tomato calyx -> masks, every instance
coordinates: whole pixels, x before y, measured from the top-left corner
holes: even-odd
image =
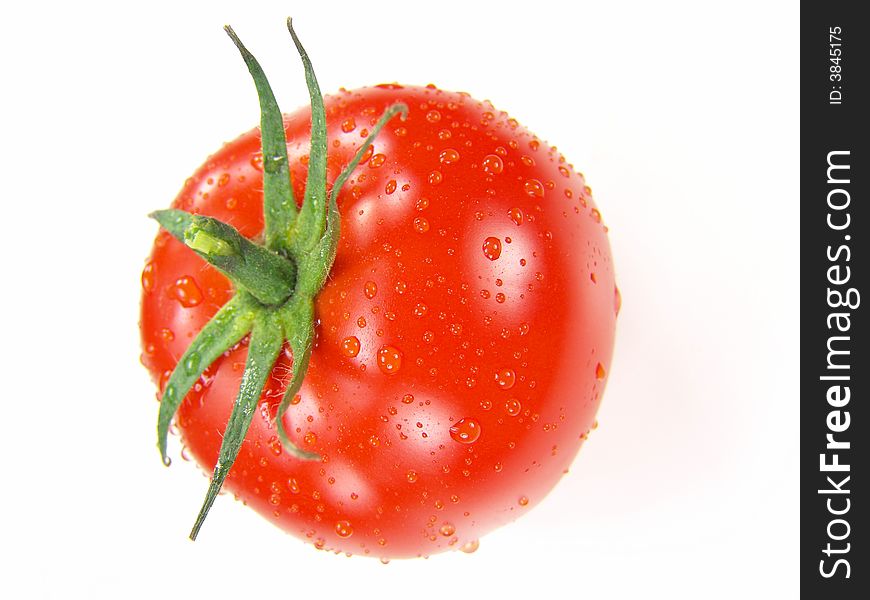
[[[295,290],[297,271],[295,263],[263,246],[250,241],[229,225],[211,217],[190,214],[181,210],[167,209],[153,212],[150,216],[177,239],[186,245],[230,279],[237,290],[245,290],[263,305],[278,306],[286,302]]]
[[[263,69],[229,26],[224,28],[241,53],[254,81],[260,103],[263,164],[264,231],[262,244],[249,240],[228,224],[212,218],[175,209],[155,211],[151,216],[168,232],[229,278],[236,293],[202,329],[178,361],[162,393],[158,419],[158,448],[164,463],[168,466],[167,441],[170,423],[185,396],[212,363],[243,338],[250,334],[246,363],[239,391],[223,436],[221,446],[208,491],[189,537],[194,541],[240,450],[268,378],[283,346],[289,345],[293,357],[290,381],[277,411],[276,430],[286,452],[302,460],[318,460],[320,456],[300,449],[290,440],[283,423],[285,413],[301,386],[309,364],[314,338],[314,300],[324,284],[335,259],[340,233],[340,217],[337,205],[338,194],[382,128],[398,113],[404,119],[409,109],[399,102],[386,110],[352,160],[338,176],[330,192],[327,188],[327,136],[324,103],[311,63],[288,18],[287,26],[302,61],[311,101],[312,124],[309,163],[303,204],[299,210],[291,186],[283,118]]]

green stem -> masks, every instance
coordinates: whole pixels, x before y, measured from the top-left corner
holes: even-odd
[[[314,339],[314,305],[312,299],[297,295],[291,303],[282,323],[284,334],[291,348],[293,358],[291,380],[287,388],[277,411],[276,426],[279,439],[288,452],[300,459],[307,460],[313,460],[320,459],[318,455],[301,449],[291,442],[284,426],[284,416],[292,400],[301,388],[305,374],[308,368]]]
[[[270,86],[260,66],[229,26],[225,29],[242,54],[256,85],[261,109],[261,139],[264,158],[264,203],[265,245],[254,244],[229,225],[212,218],[172,209],[151,214],[163,227],[209,263],[222,271],[236,287],[236,295],[207,323],[179,361],[165,388],[158,417],[158,447],[166,465],[166,443],[169,425],[182,400],[205,369],[248,332],[252,333],[240,389],[227,425],[209,489],[189,537],[195,539],[241,448],[267,379],[286,340],[293,354],[292,377],[278,410],[277,431],[284,448],[299,460],[317,460],[319,455],[297,448],[288,437],[284,422],[289,405],[302,386],[311,356],[315,333],[314,302],[333,265],[340,233],[340,217],[336,200],[346,181],[385,124],[398,113],[407,114],[407,107],[401,104],[390,106],[327,195],[327,134],[323,99],[310,61],[288,18],[288,28],[302,60],[312,105],[312,136],[306,192],[301,212],[297,211],[290,180],[283,121]]]
[[[288,18],[287,26],[302,61],[311,104],[311,137],[305,194],[302,207],[295,228],[291,233],[290,245],[296,254],[310,251],[322,236],[325,228],[326,210],[327,131],[323,98],[311,62],[292,25],[292,19]]]
[[[286,234],[294,223],[297,213],[296,201],[293,194],[288,162],[283,118],[270,85],[259,63],[243,44],[230,26],[225,26],[225,30],[240,52],[254,81],[260,105],[261,115],[261,142],[263,158],[264,180],[264,231],[266,246],[274,250],[286,250]]]
[[[162,395],[158,418],[158,447],[164,464],[169,465],[170,461],[166,455],[168,430],[172,419],[185,396],[202,374],[213,362],[251,330],[254,317],[253,302],[242,295],[236,295],[206,324],[179,360],[167,383]]]
[[[204,501],[190,534],[190,539],[195,540],[204,521],[232,466],[235,461],[254,415],[267,379],[270,374],[283,343],[280,327],[270,319],[262,316],[257,318],[253,326],[245,368],[238,396],[234,404],[230,418],[224,433],[218,459],[214,468],[213,476]]]
[[[296,264],[264,247],[251,242],[231,226],[213,218],[200,215],[194,215],[176,209],[154,211],[151,216],[173,235],[226,275],[238,289],[244,289],[264,305],[277,305],[283,303],[293,293],[296,283]]]
[[[404,103],[395,103],[385,111],[351,161],[338,176],[330,193],[326,221],[326,229],[312,253],[299,256],[299,278],[297,284],[298,293],[313,296],[322,288],[328,276],[335,258],[340,234],[340,217],[337,200],[346,181],[360,163],[361,159],[385,125],[399,113],[403,121],[407,117],[408,109]]]

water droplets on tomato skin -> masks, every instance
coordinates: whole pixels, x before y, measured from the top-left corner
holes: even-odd
[[[462,418],[449,428],[449,432],[452,439],[460,443],[467,444],[471,444],[478,440],[481,434],[481,428],[479,423],[473,418]]]
[[[473,553],[479,549],[480,544],[479,540],[472,540],[467,542],[460,547],[459,550],[464,553],[469,554]]]
[[[441,171],[437,170],[432,170],[429,174],[427,179],[430,185],[438,185],[442,182],[443,178]]]
[[[377,294],[378,289],[377,285],[374,281],[367,281],[364,285],[364,295],[369,299],[373,299]]]
[[[499,238],[493,237],[487,237],[484,241],[482,248],[484,256],[491,261],[495,261],[500,257],[502,248],[501,241]]]
[[[385,345],[378,350],[377,357],[377,363],[379,368],[384,374],[393,375],[397,373],[401,368],[403,355],[401,351],[392,345]]]
[[[614,290],[614,304],[615,314],[618,316],[621,309],[622,299],[619,289],[615,285]]]
[[[383,165],[386,160],[386,155],[378,153],[372,156],[368,163],[369,167],[373,169],[379,168]]]
[[[439,529],[440,534],[445,537],[450,537],[457,531],[454,525],[450,523],[444,523]]]
[[[262,152],[257,152],[251,157],[250,162],[251,166],[256,170],[262,172],[264,169],[263,164],[264,160]]]
[[[422,234],[428,232],[430,228],[430,225],[428,221],[425,217],[415,217],[413,220],[413,224],[415,231]]]
[[[350,522],[342,520],[337,522],[335,526],[335,531],[338,536],[342,538],[349,538],[353,533],[353,528]]]
[[[341,128],[344,133],[349,133],[353,131],[356,127],[356,123],[353,117],[349,117],[342,122]]]
[[[482,167],[485,172],[492,175],[496,175],[502,173],[504,166],[502,159],[498,155],[490,154],[485,156],[482,162]]]
[[[360,349],[360,340],[355,336],[348,336],[342,340],[341,345],[342,353],[346,356],[352,358],[358,356]]]
[[[596,379],[600,380],[604,380],[606,376],[606,371],[604,367],[601,363],[597,363],[595,371]]]
[[[519,400],[515,399],[510,399],[505,403],[504,407],[507,414],[513,417],[518,416],[522,410],[522,406]]]
[[[524,182],[524,190],[527,195],[532,197],[543,198],[544,196],[544,186],[539,180],[535,179],[530,179]]]
[[[460,159],[460,154],[456,150],[451,148],[447,148],[442,151],[439,156],[439,160],[442,164],[447,165],[451,165],[457,163]]]
[[[173,284],[168,288],[167,292],[170,297],[176,300],[185,308],[191,308],[199,305],[203,299],[203,294],[196,282],[191,276],[182,276]]]
[[[148,262],[143,269],[141,276],[141,285],[144,292],[151,293],[155,286],[155,268],[152,262]]]
[[[516,380],[516,374],[512,369],[506,368],[507,369],[502,369],[496,372],[494,378],[496,383],[501,390],[508,390],[514,387]]]
[[[524,216],[522,211],[520,208],[514,207],[509,210],[508,215],[513,223],[518,226],[522,225],[524,220]]]

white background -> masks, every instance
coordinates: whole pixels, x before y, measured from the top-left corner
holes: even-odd
[[[721,5],[693,2],[406,2],[151,2],[6,4],[0,11],[3,88],[0,137],[2,173],[3,374],[0,497],[0,596],[7,598],[267,598],[782,598],[798,597],[798,259],[799,132],[798,3],[741,1]],[[163,468],[154,445],[155,392],[138,360],[139,274],[157,228],[144,215],[169,204],[187,176],[210,152],[258,122],[257,102],[247,71],[220,26],[230,22],[263,63],[285,111],[307,103],[302,71],[282,21],[291,12],[326,92],[381,82],[430,83],[489,99],[560,149],[587,176],[609,227],[623,301],[611,378],[596,431],[568,475],[540,506],[519,521],[484,538],[477,552],[390,563],[320,552],[288,536],[226,496],[219,499],[204,535],[194,545],[185,537],[207,481],[190,462]]]

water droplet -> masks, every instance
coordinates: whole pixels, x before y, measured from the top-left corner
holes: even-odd
[[[147,294],[153,291],[155,284],[154,280],[155,270],[153,263],[148,262],[143,269],[141,276],[141,284],[143,289]]]
[[[384,154],[379,153],[372,156],[368,163],[370,168],[374,169],[378,168],[384,164],[386,157]]]
[[[590,274],[590,278],[593,283],[597,283],[597,277],[595,273],[593,272],[591,273]]]
[[[409,470],[406,474],[406,478],[409,483],[414,483],[418,480],[418,476],[416,472],[412,470]]]
[[[484,241],[482,248],[484,256],[490,260],[493,261],[499,258],[501,253],[501,242],[499,238],[493,237],[487,237]]]
[[[437,170],[433,170],[435,171],[430,172],[428,176],[428,182],[432,185],[437,185],[441,183],[443,179],[443,176],[441,172]]]
[[[390,345],[386,345],[379,349],[377,356],[377,362],[380,369],[383,373],[390,375],[397,373],[400,370],[402,362],[402,353],[396,348]]]
[[[518,504],[521,506],[527,506],[529,503],[529,499],[525,496],[521,496],[518,500]]]
[[[438,136],[440,140],[444,141],[449,139],[453,136],[452,135],[451,131],[447,129],[443,129],[438,132]]]
[[[507,368],[496,372],[494,378],[500,389],[505,390],[511,389],[515,385],[516,377],[515,372],[511,369]]]
[[[342,538],[346,538],[350,537],[353,533],[353,529],[351,525],[348,521],[338,521],[335,526],[335,531],[338,536]]]
[[[460,547],[459,550],[464,553],[469,554],[473,553],[479,549],[480,543],[478,540],[474,540],[467,542]]]
[[[200,357],[198,353],[192,352],[187,358],[185,362],[184,366],[187,371],[192,374],[196,372],[200,364]]]
[[[441,119],[441,113],[434,109],[427,112],[426,116],[426,120],[432,123],[438,123]]]
[[[496,302],[500,303],[504,303],[506,299],[506,297],[504,293],[498,292],[495,297]]]
[[[561,175],[566,178],[570,176],[570,173],[568,169],[563,165],[559,165],[558,169]]]
[[[468,444],[474,443],[480,437],[481,431],[479,423],[475,420],[471,418],[462,418],[449,428],[449,432],[453,440],[461,443]]]
[[[593,208],[592,210],[591,208],[591,213],[593,220],[597,223],[601,223],[602,218],[601,214],[599,210],[595,208]]]
[[[440,162],[445,165],[450,165],[454,164],[459,161],[461,155],[457,151],[451,148],[447,148],[440,153],[439,158]]]
[[[305,434],[304,438],[303,438],[305,443],[309,445],[313,445],[317,442],[317,437],[315,433],[313,432],[309,432]]]
[[[385,193],[389,195],[394,193],[396,191],[397,187],[397,182],[394,180],[389,180],[385,187]]]
[[[345,119],[341,124],[341,128],[343,132],[348,133],[352,132],[356,127],[355,119],[352,117]]]
[[[524,184],[524,189],[527,195],[533,197],[544,198],[544,186],[539,180],[535,179],[528,179]]]
[[[250,162],[251,166],[258,171],[264,171],[263,164],[263,156],[262,152],[257,152],[251,157]]]
[[[408,393],[403,396],[402,401],[405,404],[409,404],[413,403],[414,399],[414,397],[412,394]]]
[[[359,339],[355,336],[350,336],[343,339],[341,343],[341,349],[345,356],[352,358],[358,356],[360,349],[360,343]]]
[[[428,307],[422,303],[418,303],[415,307],[414,311],[414,315],[419,318],[421,318],[426,315],[428,311]]]
[[[373,299],[377,294],[377,284],[372,281],[367,281],[364,286],[364,292],[365,296],[369,299]]]
[[[429,222],[426,218],[422,217],[415,217],[413,221],[413,225],[415,230],[419,233],[426,233],[430,228]]]
[[[614,286],[614,306],[616,315],[618,315],[620,311],[622,302],[621,294],[618,287]]]
[[[500,174],[503,170],[504,166],[501,157],[494,154],[490,154],[485,156],[482,162],[482,168],[486,173],[494,175]]]
[[[505,404],[505,410],[509,415],[514,417],[520,414],[522,407],[520,401],[516,399],[509,399]]]
[[[522,155],[524,156],[521,156],[521,161],[525,166],[530,167],[535,166],[535,162],[534,159],[526,155]]]
[[[606,376],[606,372],[605,369],[601,363],[597,363],[595,371],[596,377],[599,380],[604,380]]]
[[[513,223],[518,226],[522,225],[524,217],[523,213],[521,209],[516,207],[509,210],[508,214]]]
[[[442,536],[448,537],[454,534],[456,530],[455,526],[449,523],[445,523],[440,527],[439,531]]]
[[[189,308],[197,306],[202,302],[203,298],[202,292],[192,277],[188,276],[183,276],[167,289],[170,297],[178,301],[184,307]]]

